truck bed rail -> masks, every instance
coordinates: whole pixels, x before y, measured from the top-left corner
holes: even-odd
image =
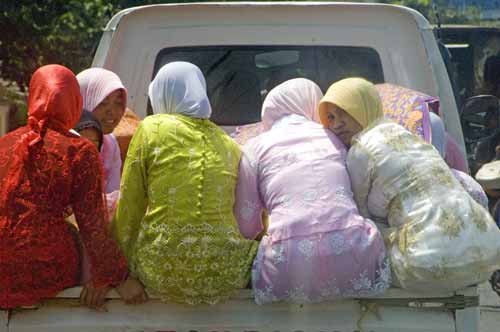
[[[405,331],[468,332],[477,331],[479,319],[477,287],[471,287],[455,293],[433,294],[424,295],[412,293],[399,289],[390,289],[382,295],[374,298],[363,298],[314,304],[296,304],[280,303],[259,306],[254,303],[251,290],[241,290],[228,301],[213,306],[203,305],[194,307],[161,302],[157,297],[151,296],[147,303],[135,306],[125,305],[114,290],[108,293],[106,307],[109,312],[97,312],[79,305],[80,286],[63,291],[55,298],[46,300],[34,308],[0,312],[0,332],[57,331],[184,331],[188,332],[285,331],[378,332]]]

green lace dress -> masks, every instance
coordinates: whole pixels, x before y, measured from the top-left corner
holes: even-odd
[[[240,234],[233,212],[234,195],[240,156],[239,147],[219,128],[209,120],[192,118],[178,114],[160,114],[148,117],[141,123],[131,142],[125,163],[121,186],[121,196],[113,223],[113,232],[128,260],[132,274],[140,279],[150,293],[159,295],[163,300],[189,304],[216,303],[230,296],[235,290],[245,287],[249,280],[251,267],[257,248],[257,242],[244,239]]]

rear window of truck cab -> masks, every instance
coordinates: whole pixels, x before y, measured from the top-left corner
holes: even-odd
[[[300,77],[309,79],[317,83],[324,93],[333,82],[351,76],[363,77],[375,83],[383,83],[384,79],[380,57],[374,49],[366,47],[323,46],[210,46],[208,47],[180,47],[163,49],[157,56],[152,79],[163,65],[176,61],[186,61],[195,64],[202,70],[207,82],[207,90],[212,106],[213,111],[211,120],[220,125],[232,126],[254,123],[260,121],[260,114],[262,103],[267,93],[275,86],[287,80]],[[153,114],[149,104],[147,114]]]

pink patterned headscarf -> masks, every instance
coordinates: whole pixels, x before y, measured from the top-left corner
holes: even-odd
[[[431,142],[431,132],[430,117],[429,113],[432,111],[439,114],[439,99],[414,90],[388,83],[378,84],[376,86],[382,101],[383,107],[384,117],[392,120],[406,128],[416,135],[419,136],[429,143]]]
[[[120,79],[116,74],[111,71],[101,68],[90,68],[81,72],[76,76],[80,87],[80,92],[83,98],[83,109],[92,113],[102,101],[113,92],[117,90],[122,90],[125,103],[123,111],[125,111],[127,96],[127,91]]]

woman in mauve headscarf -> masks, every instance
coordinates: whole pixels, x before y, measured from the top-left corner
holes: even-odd
[[[318,110],[322,124],[340,137],[348,147],[347,164],[355,199],[362,216],[373,218],[377,222],[385,237],[391,261],[395,285],[422,292],[452,291],[486,280],[491,272],[500,266],[500,232],[486,209],[479,204],[468,194],[434,147],[396,123],[383,119],[382,102],[373,84],[361,78],[348,78],[335,83],[330,87],[320,103]]]
[[[105,226],[107,217],[102,182],[102,171],[97,150],[91,143],[69,132],[79,119],[82,107],[82,101],[77,80],[69,69],[58,65],[49,65],[40,68],[34,73],[30,83],[28,107],[28,124],[0,138],[0,308],[5,309],[35,304],[41,299],[54,297],[60,290],[78,285],[80,259],[77,246],[72,237],[69,225],[63,220],[66,207],[71,206],[74,212],[83,243],[88,253],[93,278],[85,285],[81,296],[82,302],[92,307],[100,307],[109,288],[121,285],[127,276],[126,262],[113,239],[109,237]]]
[[[277,86],[267,95],[262,107],[262,120],[265,132],[247,142],[240,165],[236,197],[235,212],[241,232],[249,239],[255,239],[265,228],[261,213],[265,208],[269,215],[269,226],[260,244],[258,254],[253,266],[252,281],[256,302],[262,304],[276,301],[303,302],[316,302],[348,297],[375,295],[382,293],[390,284],[390,272],[381,235],[373,222],[360,216],[355,204],[345,163],[346,150],[341,141],[317,122],[316,108],[322,96],[321,90],[314,82],[299,78],[287,81]]]
[[[250,277],[250,269],[258,244],[254,241],[245,240],[238,231],[238,226],[232,212],[240,151],[238,145],[210,120],[211,108],[206,92],[206,82],[199,68],[187,62],[172,62],[162,67],[149,86],[149,97],[155,115],[145,118],[140,124],[132,139],[124,166],[121,194],[115,218],[112,225],[114,233],[130,264],[131,274],[140,280],[149,292],[159,295],[163,300],[189,304],[216,303],[227,298],[237,290],[246,286]]]
[[[100,152],[104,167],[105,185],[105,192],[110,193],[119,190],[121,174],[122,162],[119,145],[112,132],[119,123],[125,112],[127,100],[127,92],[120,79],[116,74],[108,70],[101,68],[91,68],[80,72],[77,76],[81,94],[83,99],[83,109],[93,113],[94,117],[99,121],[104,135],[103,142]]]

